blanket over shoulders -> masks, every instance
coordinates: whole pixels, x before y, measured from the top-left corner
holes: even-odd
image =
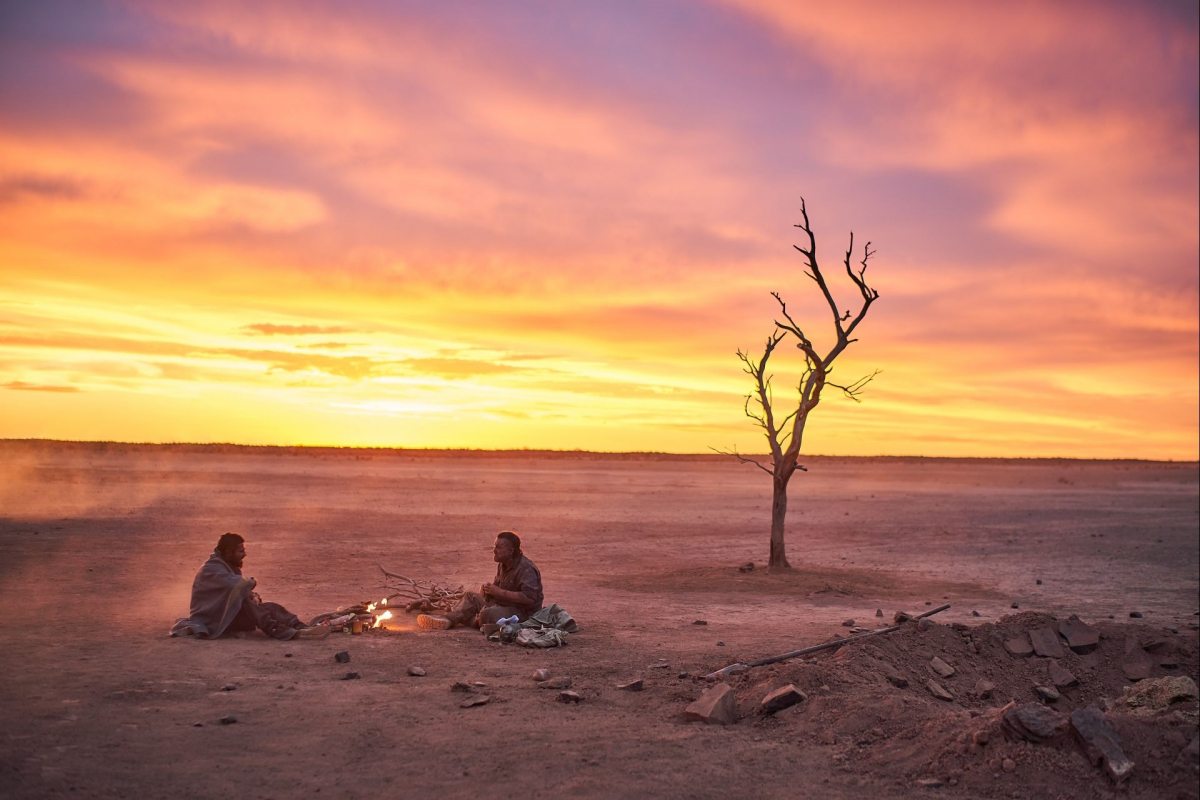
[[[215,638],[224,633],[240,610],[243,602],[254,587],[252,579],[243,577],[240,571],[233,567],[215,550],[198,572],[193,582],[189,617],[177,619],[170,631],[171,637],[192,635],[202,638]]]

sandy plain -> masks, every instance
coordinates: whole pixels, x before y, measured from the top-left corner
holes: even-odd
[[[824,641],[849,617],[874,628],[876,609],[918,611],[948,601],[938,634],[953,637],[951,622],[976,626],[1028,611],[1105,623],[1107,640],[1175,628],[1183,657],[1176,673],[1197,677],[1195,631],[1200,553],[1200,473],[1195,463],[811,458],[793,482],[788,538],[793,573],[765,572],[770,486],[761,472],[717,457],[313,450],[0,442],[0,793],[6,797],[863,797],[925,796],[915,781],[942,771],[939,797],[1195,797],[1194,774],[1179,768],[1172,742],[1195,735],[1186,714],[1157,732],[1130,733],[1138,772],[1116,788],[1066,743],[1051,762],[1032,750],[1014,750],[1015,770],[992,770],[987,752],[942,770],[940,756],[898,742],[936,741],[923,691],[853,680],[857,667],[829,653],[786,674],[777,669],[736,680],[744,717],[729,728],[685,721],[682,710],[709,686],[697,677],[718,668]],[[383,632],[287,644],[256,637],[202,641],[169,639],[166,629],[187,610],[190,580],[222,531],[239,531],[247,537],[246,574],[256,576],[263,598],[283,603],[304,618],[382,593],[376,562],[413,576],[472,587],[491,576],[490,542],[504,528],[517,530],[543,573],[547,597],[575,615],[582,629],[565,649],[536,651],[486,641],[475,631],[423,632],[402,614]],[[803,680],[803,668],[818,676],[812,702],[773,717],[755,713],[753,697],[773,680]],[[567,706],[529,678],[539,666],[572,679],[584,702]],[[840,709],[894,707],[887,720],[862,723],[870,738],[835,724]],[[485,682],[490,704],[462,710],[454,681]],[[1119,681],[1097,666],[1091,696],[1120,694]],[[952,707],[962,720],[990,704],[963,702]],[[621,692],[618,682],[643,678],[644,692]],[[352,653],[349,666],[333,661],[340,649]],[[421,679],[405,674],[411,664],[428,671]]]

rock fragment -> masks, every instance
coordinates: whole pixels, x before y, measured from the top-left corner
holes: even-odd
[[[946,701],[954,701],[954,696],[934,680],[930,679],[925,684],[928,690],[935,698]]]
[[[788,684],[773,691],[766,695],[759,705],[764,713],[772,714],[798,704],[806,699],[806,695],[792,684]]]
[[[468,683],[460,681],[456,681],[450,686],[450,691],[455,692],[469,693],[474,691],[473,687]]]
[[[459,704],[460,708],[469,708],[484,705],[490,702],[490,697],[486,695],[475,695],[465,699]]]
[[[419,677],[423,677],[427,674],[425,669],[419,666],[414,665],[408,667],[407,672],[408,676]]]
[[[337,663],[349,663],[350,659],[350,654],[346,651],[335,653],[334,658]]]
[[[1146,680],[1128,689],[1117,702],[1129,709],[1132,714],[1138,716],[1153,715],[1176,703],[1196,700],[1200,691],[1194,681],[1189,676],[1170,676],[1151,680]]]
[[[1136,611],[1132,611],[1128,613],[1130,618],[1143,618],[1143,613]]]
[[[618,685],[617,688],[621,690],[633,692],[641,692],[644,688],[644,683],[643,679],[637,679],[632,681]]]
[[[1174,763],[1174,768],[1183,771],[1190,771],[1194,773],[1200,772],[1200,736],[1194,736],[1191,741],[1179,754]]]
[[[1002,769],[1006,772],[1010,773],[1015,771],[1017,766],[1016,762],[1010,758],[1004,758],[1001,763]]]
[[[877,609],[876,613],[875,611],[875,616],[878,618],[882,618],[884,615],[882,609]]]
[[[1001,715],[1002,727],[1011,737],[1036,743],[1051,742],[1065,734],[1070,726],[1070,721],[1064,716],[1038,703],[1031,703],[1020,705],[1010,704]]]
[[[1063,658],[1065,653],[1060,643],[1057,632],[1049,627],[1032,630],[1029,634],[1034,652],[1039,656],[1051,658]]]
[[[234,691],[238,688],[236,685],[231,683],[227,683],[221,687],[221,691],[227,691],[225,692]]]
[[[974,690],[975,695],[982,699],[989,699],[992,695],[996,687],[992,682],[983,679],[979,679],[975,685]]]
[[[558,698],[560,702],[569,703],[578,703],[582,701],[582,697],[578,692],[567,690],[560,692]]]
[[[1057,690],[1051,687],[1045,686],[1035,686],[1035,694],[1042,700],[1046,702],[1055,702],[1059,700],[1061,696]]]
[[[973,617],[981,617],[981,613],[976,610],[972,610],[971,614],[972,614]]]
[[[846,619],[841,625],[845,627],[852,628],[856,626],[856,621],[853,619]]]
[[[1099,644],[1099,631],[1084,622],[1076,615],[1072,615],[1066,620],[1060,620],[1058,624],[1059,633],[1066,641],[1069,648],[1076,653],[1085,654],[1095,649]]]
[[[1155,660],[1139,648],[1126,654],[1121,664],[1121,668],[1126,679],[1135,682],[1150,679],[1153,675],[1156,664]]]
[[[572,685],[572,679],[564,676],[563,677],[553,678],[543,681],[537,683],[538,688],[556,690],[564,690],[569,689]]]
[[[1028,636],[1023,632],[1012,638],[1004,640],[1004,646],[1007,652],[1014,656],[1021,657],[1026,657],[1031,656],[1033,652],[1033,648]]]
[[[727,684],[722,682],[704,692],[701,697],[689,705],[685,710],[685,715],[688,719],[713,724],[729,725],[737,721],[737,701],[733,689]]]
[[[935,673],[944,678],[949,678],[955,674],[955,669],[939,657],[934,656],[929,663],[929,666]]]
[[[534,672],[532,677],[534,681],[540,682],[549,680],[550,676],[550,671],[545,668],[539,668]]]
[[[341,680],[356,680],[361,678],[360,674],[356,672],[347,672],[342,676]]]
[[[237,723],[238,721],[237,717],[233,715],[227,715],[220,718],[219,722],[223,725],[228,725]]]
[[[1096,766],[1104,766],[1106,772],[1114,782],[1120,783],[1130,775],[1134,767],[1134,762],[1127,757],[1123,751],[1119,737],[1100,709],[1094,706],[1073,711],[1070,718],[1071,729],[1089,760]]]
[[[1056,661],[1051,661],[1048,670],[1048,677],[1053,685],[1058,688],[1063,688],[1078,685],[1078,680],[1074,674],[1064,668]]]
[[[746,562],[746,563],[738,567],[739,572],[747,573],[752,572],[755,568],[754,562]]]
[[[700,619],[693,621],[692,625],[704,626],[709,624],[706,620],[701,620]]]

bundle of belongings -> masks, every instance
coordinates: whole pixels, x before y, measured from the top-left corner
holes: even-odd
[[[578,632],[579,628],[572,616],[557,604],[553,604],[538,611],[523,621],[509,621],[502,625],[488,625],[480,627],[490,640],[495,641],[514,642],[525,647],[544,648],[567,646],[567,634]]]

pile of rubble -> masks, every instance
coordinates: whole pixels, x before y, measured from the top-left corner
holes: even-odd
[[[685,712],[688,718],[725,724],[758,725],[834,751],[830,757],[843,769],[896,779],[908,786],[959,786],[977,796],[1031,792],[1037,796],[1092,797],[1104,775],[1134,796],[1199,796],[1200,752],[1196,634],[1137,623],[1087,623],[1075,616],[1063,619],[1027,611],[974,627],[910,621],[890,635],[874,637],[810,657],[745,671],[710,686]]]

